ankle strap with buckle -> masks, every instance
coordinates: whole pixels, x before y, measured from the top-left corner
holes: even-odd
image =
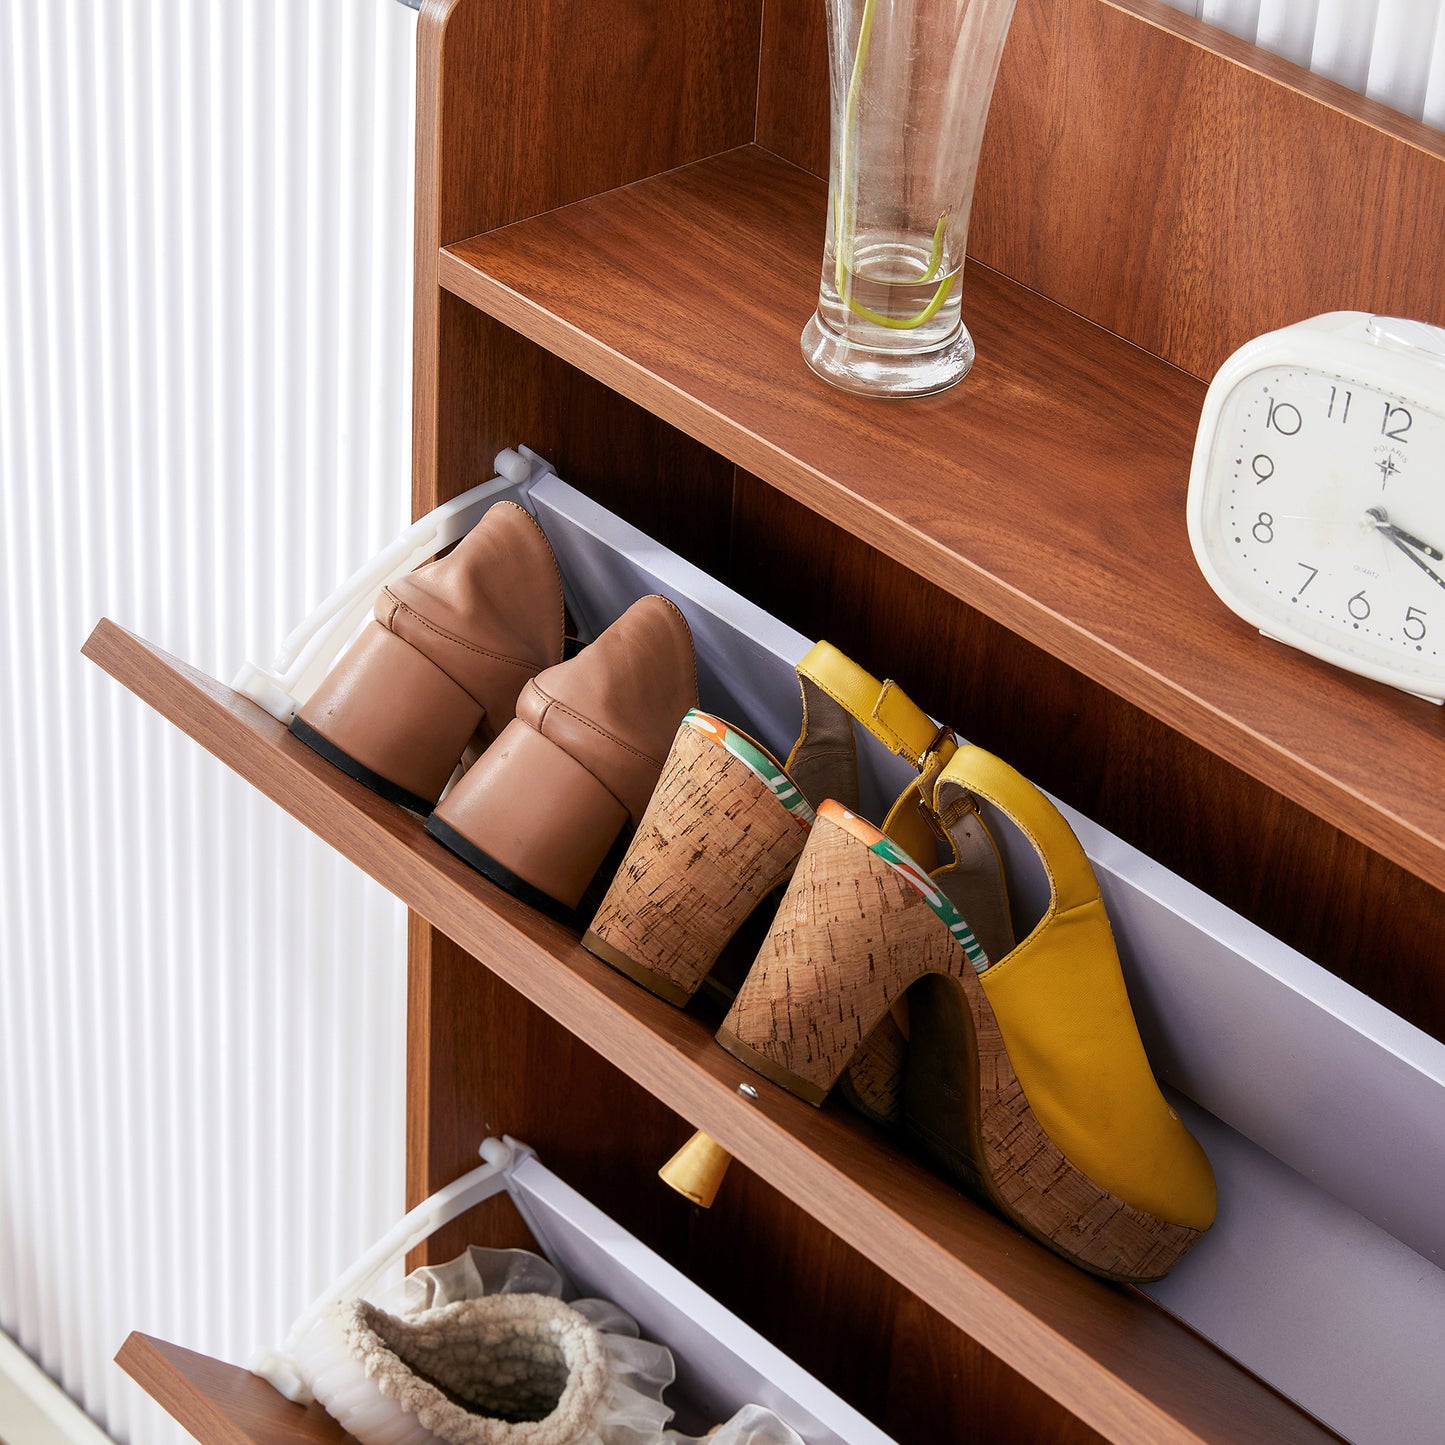
[[[789,775],[814,806],[831,797],[855,810],[859,805],[856,748],[851,721],[856,720],[894,754],[904,759],[921,774],[896,800],[883,824],[884,830],[903,850],[922,860],[931,858],[942,835],[931,815],[930,805],[935,781],[958,745],[950,728],[938,724],[891,680],[881,682],[830,643],[819,641],[797,665],[803,716],[799,737],[786,764]]]

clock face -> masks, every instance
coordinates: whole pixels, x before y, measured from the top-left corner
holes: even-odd
[[[1196,548],[1221,595],[1263,630],[1326,658],[1403,686],[1439,693],[1445,680],[1445,375],[1435,404],[1345,375],[1304,365],[1266,365],[1237,381],[1221,402],[1195,518]]]

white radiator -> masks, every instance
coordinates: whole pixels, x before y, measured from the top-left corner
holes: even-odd
[[[0,836],[0,1327],[117,1438],[139,1445],[183,1438],[109,1362],[128,1329],[139,1328],[236,1362],[282,1335],[293,1314],[400,1212],[403,1190],[404,914],[393,901],[78,656],[87,629],[104,612],[221,678],[248,658],[266,662],[292,623],[405,521],[409,466],[411,168],[415,14],[393,0],[0,0],[0,792],[7,810]],[[1445,123],[1445,40],[1434,0],[1170,0],[1439,125]]]
[[[78,655],[90,626],[104,612],[223,679],[246,658],[269,659],[290,625],[405,522],[409,493],[411,230],[415,13],[391,0],[0,0],[0,798],[0,1326],[120,1441],[186,1440],[109,1361],[133,1326],[237,1362],[283,1333],[292,1315],[403,1209],[404,913],[398,904]]]
[[[1173,8],[1191,14],[1366,94],[1437,128],[1445,128],[1445,26],[1442,22],[1442,0],[1166,0]]]

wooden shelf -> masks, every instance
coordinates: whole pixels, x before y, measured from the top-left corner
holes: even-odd
[[[714,1043],[709,1025],[654,998],[580,948],[575,935],[497,889],[430,838],[416,818],[389,804],[332,768],[252,702],[104,620],[84,645],[87,656],[385,886],[519,992],[696,1127],[706,1129],[743,1164],[1025,1377],[1110,1438],[1167,1441],[1273,1442],[1332,1438],[1137,1292],[1102,1284],[1028,1241],[837,1108],[813,1109],[751,1073]],[[172,1368],[188,1353],[155,1346]],[[756,1101],[738,1092],[742,1082],[757,1087]]]
[[[302,1407],[287,1400],[268,1383],[247,1371],[140,1333],[131,1333],[116,1356],[116,1362],[195,1437],[219,1445],[344,1445],[355,1440],[317,1404]]]
[[[750,145],[441,249],[442,286],[846,529],[1437,888],[1445,885],[1445,726],[1435,705],[1335,671],[1264,639],[1230,614],[1207,587],[1190,553],[1183,516],[1191,451],[1203,384],[984,267],[969,267],[962,302],[980,357],[961,388],[905,406],[849,397],[811,376],[799,357],[798,331],[814,305],[827,196],[820,180]]]

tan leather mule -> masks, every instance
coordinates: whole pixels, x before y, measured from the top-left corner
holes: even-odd
[[[428,820],[427,830],[481,872],[535,906],[554,913],[574,909],[625,825],[636,826],[647,806],[681,720],[697,702],[696,664],[690,629],[676,606],[655,594],[639,600],[578,655],[539,674],[522,688],[513,722],[458,782]]]
[[[564,606],[560,575],[552,550],[539,525],[523,507],[511,502],[496,503],[446,557],[433,561],[382,589],[371,622],[299,711],[290,728],[296,736],[348,774],[389,800],[422,814],[430,812],[474,736],[485,747],[512,721],[519,692],[537,672],[559,662],[563,656]]]

